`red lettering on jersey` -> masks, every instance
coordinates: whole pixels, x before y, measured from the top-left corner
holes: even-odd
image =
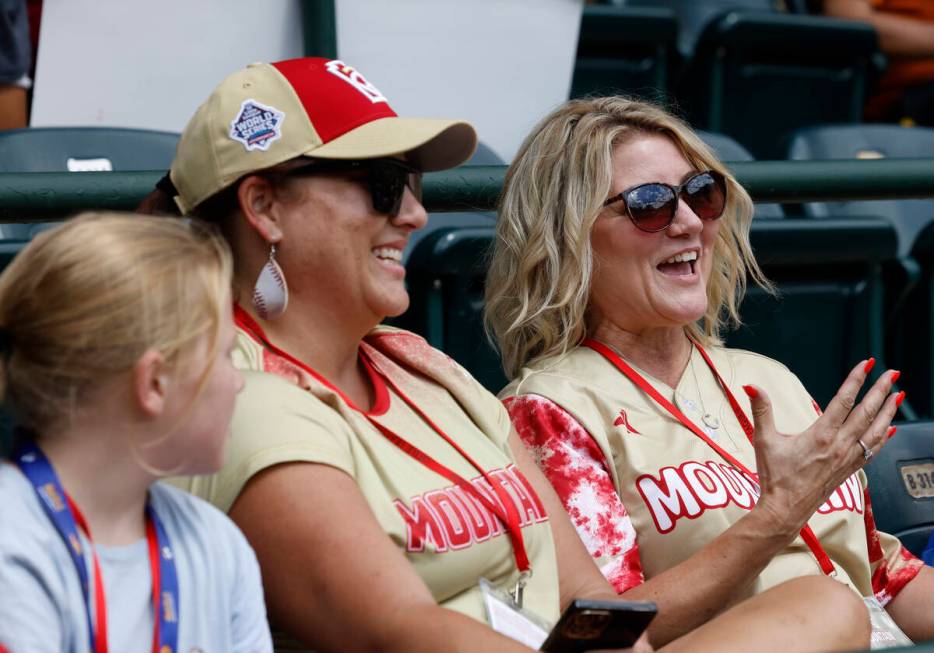
[[[427,542],[431,544],[435,552],[462,549],[505,533],[505,527],[496,516],[478,499],[454,485],[412,497],[410,501],[411,509],[398,499],[393,502],[406,525],[406,551],[419,552],[425,551]],[[517,509],[523,527],[533,523],[548,521],[543,505],[531,486],[515,465],[511,465],[506,469],[493,470],[487,473],[496,482],[501,484]],[[471,484],[503,513],[498,496],[481,475],[471,480]]]
[[[699,503],[709,508],[726,506],[729,500],[727,489],[725,484],[719,476],[712,472],[704,465],[694,462],[689,462],[684,465],[681,470]]]
[[[492,515],[480,504],[478,500],[468,494],[459,487],[452,487],[449,493],[450,497],[460,505],[464,513],[468,518],[468,525],[472,532],[474,542],[483,542],[490,538],[493,532],[494,528],[490,521]]]
[[[437,517],[422,497],[416,496],[411,500],[412,508],[411,512],[400,500],[395,500],[394,504],[406,523],[407,537],[407,551],[420,552],[425,550],[425,542],[429,541],[437,552],[447,551],[447,544],[444,537],[444,532]]]
[[[473,537],[468,525],[468,521],[463,514],[459,506],[448,494],[448,490],[437,490],[424,495],[425,500],[430,504],[440,519],[445,531],[447,540],[451,548],[455,550],[464,548],[471,545]]]
[[[816,510],[820,514],[829,514],[838,511],[845,511],[854,512],[858,514],[863,514],[864,510],[863,495],[863,489],[856,474],[853,474],[831,494],[829,498]]]
[[[542,522],[548,519],[546,511],[539,497],[529,482],[516,465],[510,465],[508,471],[524,489],[526,495],[531,501],[535,508],[535,518],[536,522]]]
[[[690,490],[685,480],[676,468],[668,467],[660,470],[660,477],[656,480],[652,475],[643,475],[636,479],[636,485],[653,518],[658,532],[664,534],[673,530],[675,520],[681,517],[694,518],[703,512],[694,495]]]
[[[739,470],[727,464],[709,461],[707,467],[720,477],[732,501],[742,508],[749,509],[756,503],[759,493],[756,485],[752,482]]]
[[[743,509],[750,509],[759,497],[758,483],[739,470],[715,461],[700,462],[688,461],[676,468],[668,467],[660,469],[658,478],[648,474],[636,478],[636,486],[651,514],[659,533],[663,534],[672,531],[677,520],[683,517],[691,519],[697,518],[707,510],[723,508],[732,503]]]
[[[497,470],[489,474],[507,490],[515,505],[519,508],[520,522],[523,527],[531,523],[537,523],[545,520],[544,509],[537,498],[533,501],[534,492],[525,482],[518,480],[518,470],[512,465],[504,470]]]
[[[504,508],[492,486],[481,476],[471,480],[471,484],[493,504],[501,513],[506,512]],[[493,526],[493,537],[498,536],[505,532],[505,527],[498,518],[491,514]],[[481,504],[477,500],[479,506],[486,512],[490,512]]]
[[[628,433],[633,434],[642,434],[637,430],[631,426],[626,413],[622,408],[619,412],[619,416],[613,422],[614,426],[619,426],[621,425],[625,427]]]

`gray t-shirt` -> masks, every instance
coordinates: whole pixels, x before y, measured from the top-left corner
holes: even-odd
[[[156,482],[150,489],[151,502],[164,526],[173,548],[179,582],[179,653],[272,652],[258,565],[254,553],[239,530],[224,514],[203,501],[174,488]],[[76,570],[63,542],[42,507],[28,479],[12,464],[0,462],[0,643],[14,653],[86,653],[89,648],[85,602]],[[151,600],[152,583],[146,539],[124,547],[97,546],[106,596],[109,650],[121,653],[151,653],[153,628]],[[93,583],[93,562],[86,552],[87,567]]]

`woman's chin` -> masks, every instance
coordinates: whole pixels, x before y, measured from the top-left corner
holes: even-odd
[[[707,306],[706,297],[703,302],[699,303],[684,305],[685,304],[670,307],[667,309],[659,312],[665,317],[667,322],[673,326],[685,327],[698,321],[705,317]]]

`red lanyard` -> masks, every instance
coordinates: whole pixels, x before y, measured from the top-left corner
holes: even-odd
[[[377,375],[384,380],[405,403],[434,431],[478,471],[497,496],[501,508],[466,479],[413,445],[391,430],[378,422],[374,417],[358,407],[337,388],[309,366],[269,342],[259,324],[240,307],[235,305],[235,319],[238,325],[246,330],[270,351],[306,371],[329,388],[337,392],[347,405],[361,414],[387,439],[405,453],[429,469],[455,484],[478,501],[504,524],[511,542],[518,570],[522,573],[529,572],[531,568],[524,542],[518,511],[511,497],[503,486],[495,480],[445,432],[386,375],[379,371],[361,350],[360,354],[361,360],[371,376]]]
[[[603,343],[588,337],[582,344],[592,349],[600,354],[636,385],[729,463],[753,478],[758,479],[758,475],[751,471],[736,458],[715,442],[702,430],[673,404],[659,393],[650,383],[630,366],[614,351]],[[737,419],[750,442],[753,443],[754,429],[752,423],[743,411],[735,397],[716,369],[712,361],[700,344],[692,340],[692,344],[696,347],[715,377],[728,400]],[[824,574],[831,576],[836,573],[832,562],[810,527],[806,524],[800,531],[800,535],[817,560]]]
[[[108,645],[106,603],[105,593],[99,560],[95,549],[89,527],[82,513],[70,497],[66,495],[67,502],[74,516],[75,522],[84,533],[90,543],[94,569],[94,596],[96,623],[94,637],[95,645],[94,649],[95,653],[108,653]],[[159,558],[159,547],[155,526],[152,519],[147,516],[146,523],[146,533],[153,587],[152,598],[154,625],[152,652],[159,653],[159,638],[160,592],[161,578]]]

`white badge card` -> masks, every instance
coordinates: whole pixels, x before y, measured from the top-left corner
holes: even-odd
[[[871,650],[875,650],[912,645],[913,643],[898,626],[892,618],[877,600],[873,597],[862,597],[870,615],[872,631],[871,636]]]
[[[548,636],[548,629],[533,616],[521,610],[510,595],[485,579],[481,578],[479,583],[489,624],[496,632],[509,637],[535,650],[539,649]]]

